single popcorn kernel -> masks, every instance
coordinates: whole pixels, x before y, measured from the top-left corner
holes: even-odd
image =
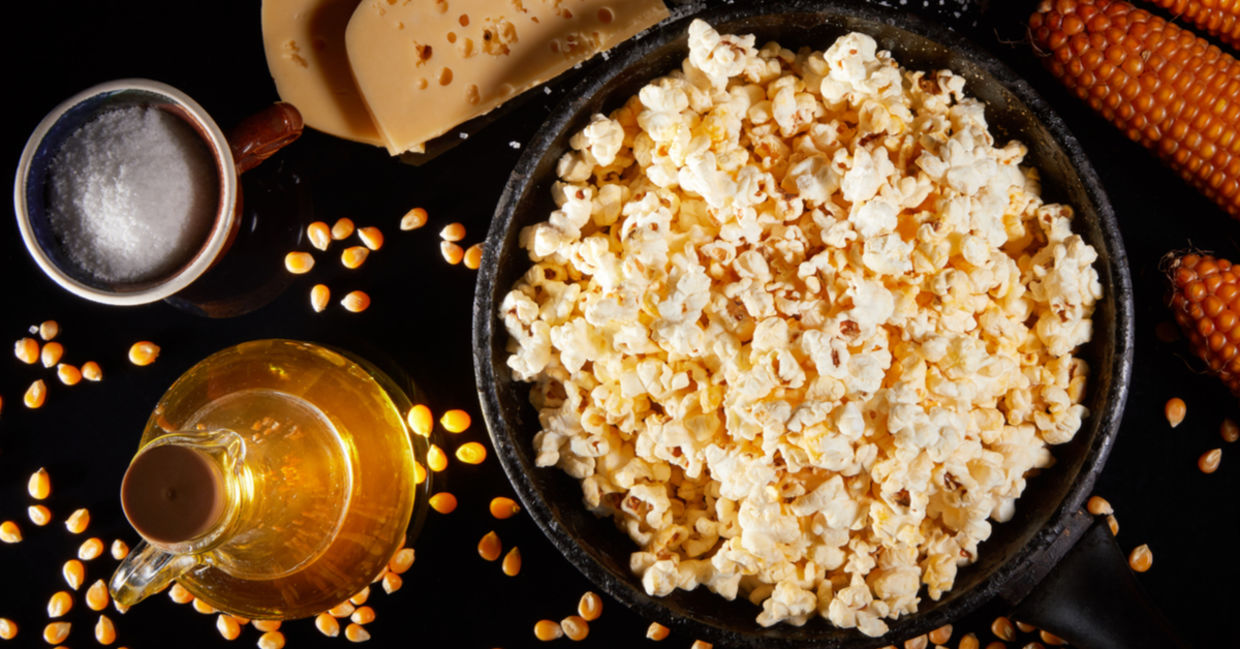
[[[505,497],[494,497],[489,504],[489,510],[492,516],[497,519],[505,519],[510,518],[520,511],[520,506],[513,499]]]
[[[0,618],[0,639],[7,640],[11,640],[15,638],[18,632],[18,626],[13,620],[6,618]]]
[[[68,637],[71,630],[71,623],[67,622],[53,622],[46,625],[44,629],[43,636],[44,641],[51,645],[61,645]]]
[[[396,574],[402,574],[409,570],[415,560],[415,551],[411,548],[403,548],[395,553],[389,562],[388,567],[390,571]]]
[[[225,640],[234,640],[238,638],[241,632],[241,626],[238,621],[226,614],[218,614],[216,621],[216,629]]]
[[[347,600],[328,610],[328,614],[336,618],[347,618],[356,610],[356,606]]]
[[[1240,439],[1240,428],[1235,421],[1229,418],[1225,418],[1220,425],[1220,437],[1226,442],[1233,443]]]
[[[354,313],[358,313],[367,309],[370,304],[370,297],[363,291],[357,289],[346,294],[341,301],[341,305],[347,310]]]
[[[49,509],[43,505],[32,505],[27,508],[28,516],[33,524],[37,526],[43,526],[49,523],[52,519],[52,515]]]
[[[600,596],[592,591],[587,591],[582,596],[579,601],[577,610],[579,615],[587,621],[593,621],[598,619],[602,615],[603,602]]]
[[[513,577],[519,574],[522,566],[522,557],[518,547],[514,546],[505,555],[501,563],[501,570],[506,576]]]
[[[487,561],[494,561],[500,558],[502,550],[502,544],[497,533],[493,531],[489,531],[479,541],[477,548],[480,557]]]
[[[306,274],[314,267],[315,261],[311,254],[303,251],[294,251],[286,254],[284,262],[287,271],[293,274]]]
[[[428,213],[424,208],[416,207],[408,211],[402,218],[400,222],[400,230],[407,231],[424,227],[428,220]]]
[[[66,527],[70,533],[79,534],[85,531],[89,525],[90,519],[89,509],[84,508],[79,508],[70,514],[65,523]]]
[[[565,634],[570,640],[577,641],[582,641],[589,635],[589,626],[586,620],[579,616],[575,615],[571,615],[560,620],[560,626]]]
[[[51,341],[57,336],[61,328],[56,320],[48,320],[41,323],[38,328],[39,337],[45,341]]]
[[[337,637],[340,632],[340,625],[336,618],[325,612],[318,614],[315,618],[315,627],[324,635],[330,637]]]
[[[483,462],[488,454],[485,446],[478,442],[467,442],[456,449],[454,453],[455,457],[463,463],[475,465]]]
[[[27,408],[34,409],[40,408],[45,402],[46,396],[46,385],[42,379],[38,379],[30,384],[23,396],[23,403]]]
[[[1172,428],[1177,427],[1184,419],[1186,415],[1186,404],[1180,397],[1173,397],[1166,402],[1164,409],[1164,413],[1167,421]]]
[[[103,541],[97,537],[92,537],[83,542],[78,549],[78,558],[84,561],[90,561],[102,555],[104,548]]]
[[[28,364],[34,364],[40,360],[40,350],[39,343],[32,338],[24,337],[15,342],[14,355],[22,362]]]
[[[88,588],[84,598],[88,608],[94,611],[102,611],[108,605],[109,599],[109,593],[107,585],[102,579],[98,579]]]
[[[543,619],[536,622],[534,629],[534,634],[536,638],[542,641],[551,641],[562,637],[564,634],[560,624],[552,620],[547,619]]]
[[[47,498],[50,494],[51,490],[50,477],[47,471],[44,467],[40,467],[29,477],[27,486],[29,495],[36,500],[42,500]]]
[[[376,616],[375,612],[371,606],[359,606],[352,614],[349,619],[354,623],[361,625],[364,625],[373,622]]]
[[[646,632],[646,637],[653,641],[661,641],[667,638],[670,633],[670,629],[667,627],[657,622],[651,622]]]
[[[370,249],[364,246],[351,246],[342,251],[341,262],[344,267],[350,269],[357,269],[362,265],[370,253]]]
[[[264,619],[260,620],[253,620],[249,623],[256,629],[265,632],[270,632],[279,630],[282,626],[282,621],[273,619]]]
[[[354,643],[358,643],[368,641],[371,637],[369,633],[362,625],[355,623],[349,623],[345,629],[345,635],[347,640]]]
[[[1114,513],[1113,507],[1106,499],[1095,495],[1088,499],[1086,506],[1088,512],[1093,515],[1108,515]]]
[[[325,222],[317,221],[308,225],[306,230],[308,239],[313,247],[321,251],[326,251],[332,240],[331,232],[329,227]]]
[[[453,433],[459,433],[463,432],[469,428],[471,423],[470,415],[466,411],[459,409],[452,409],[447,411],[441,416],[440,422],[446,431]]]
[[[79,589],[83,582],[85,577],[85,568],[83,563],[79,560],[75,559],[71,559],[62,566],[62,576],[71,589],[75,591]]]
[[[316,313],[324,311],[329,303],[331,293],[329,287],[322,283],[312,286],[310,293],[310,300],[312,308]]]
[[[993,635],[1001,640],[1008,642],[1014,641],[1016,636],[1016,630],[1010,619],[1006,617],[1001,616],[994,619],[990,628]]]
[[[200,598],[194,598],[190,606],[197,612],[201,614],[208,615],[217,613],[218,611],[213,607]]]
[[[429,437],[433,431],[433,416],[429,407],[423,404],[416,404],[410,410],[407,416],[407,422],[414,432],[424,437]]]
[[[82,372],[75,366],[63,363],[59,363],[56,367],[58,379],[65,385],[72,386],[80,382],[83,377]]]
[[[120,561],[124,559],[128,556],[130,549],[128,544],[124,541],[120,539],[115,539],[111,545],[110,550],[111,555],[115,560]]]
[[[47,614],[49,618],[55,618],[63,616],[71,610],[73,605],[72,595],[65,591],[58,591],[52,595],[47,604]]]
[[[353,221],[346,217],[342,217],[333,224],[330,231],[332,238],[336,240],[344,240],[353,234],[355,230],[355,226]]]
[[[448,241],[440,241],[440,247],[441,255],[450,265],[456,265],[462,262],[464,255],[463,249],[455,243]]]
[[[367,586],[349,598],[349,602],[357,606],[361,606],[368,600],[370,592],[369,586]]]
[[[466,233],[465,226],[458,222],[453,222],[444,227],[440,232],[440,236],[442,240],[450,242],[458,242],[464,238]]]
[[[262,633],[256,645],[261,649],[283,649],[285,645],[285,637],[280,631],[273,630]]]
[[[128,354],[129,361],[133,364],[139,366],[147,366],[154,362],[158,356],[161,350],[159,346],[152,342],[148,341],[140,341],[131,345]]]
[[[1130,567],[1133,571],[1142,573],[1147,571],[1152,567],[1153,555],[1151,550],[1147,544],[1143,544],[1136,547],[1130,552],[1128,560]]]
[[[447,514],[453,512],[457,507],[457,500],[455,496],[448,492],[440,492],[431,496],[429,500],[429,505],[437,512],[441,514]]]
[[[43,347],[40,353],[40,360],[43,367],[48,368],[54,367],[60,360],[63,355],[63,346],[58,342],[47,342]]]
[[[196,598],[178,582],[174,582],[168,590],[168,596],[174,603],[181,604],[188,604]]]
[[[414,460],[414,481],[416,485],[421,485],[427,479],[427,470],[423,464],[420,461]]]
[[[430,470],[436,472],[444,471],[448,465],[448,458],[444,451],[437,445],[432,443],[429,447],[427,453],[427,465]]]
[[[83,378],[93,382],[101,380],[102,376],[102,372],[100,366],[95,361],[88,361],[82,365],[81,369]]]
[[[101,614],[96,623],[94,630],[96,640],[99,644],[107,646],[115,642],[116,638],[116,633],[114,623],[105,615]]]
[[[382,578],[382,586],[386,594],[392,594],[401,588],[403,584],[403,580],[398,574],[391,572],[386,572]]]
[[[468,268],[472,270],[476,270],[480,267],[483,251],[483,244],[480,243],[471,245],[471,246],[465,249],[462,260],[463,264]]]
[[[376,251],[380,249],[384,242],[384,237],[379,228],[372,226],[368,226],[359,229],[357,234],[365,247],[372,251]]]
[[[1208,474],[1212,474],[1219,468],[1221,461],[1221,448],[1214,448],[1202,454],[1198,459],[1197,466],[1202,473]]]

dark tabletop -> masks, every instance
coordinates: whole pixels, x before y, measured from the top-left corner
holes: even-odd
[[[0,349],[46,318],[59,321],[66,362],[99,361],[105,380],[66,388],[40,366],[24,366],[5,351],[0,364],[0,518],[20,523],[26,540],[0,547],[0,613],[22,627],[14,646],[40,646],[47,598],[65,587],[59,569],[87,536],[138,541],[118,508],[119,482],[148,415],[167,385],[197,361],[226,346],[254,338],[283,337],[330,343],[407,373],[436,411],[459,406],[474,415],[474,427],[449,442],[488,441],[478,408],[469,348],[474,271],[446,265],[438,253],[438,230],[451,220],[466,224],[468,244],[484,238],[499,193],[521,151],[509,143],[524,143],[593,62],[539,92],[425,165],[403,165],[380,150],[309,132],[258,170],[253,179],[297,177],[310,202],[302,216],[330,222],[343,216],[383,229],[388,243],[355,272],[327,268],[296,279],[269,304],[239,317],[211,320],[162,303],[127,308],[98,305],[69,295],[44,276],[24,250],[13,217],[0,225]],[[1043,69],[1027,44],[1016,12],[994,10],[981,17],[975,2],[898,2],[965,33],[1028,79],[1065,120],[1096,167],[1118,215],[1136,292],[1136,362],[1123,427],[1095,490],[1113,503],[1121,528],[1117,541],[1125,551],[1145,542],[1154,552],[1153,568],[1138,580],[1185,638],[1200,647],[1235,643],[1231,631],[1240,580],[1240,447],[1223,443],[1217,430],[1224,417],[1240,418],[1235,401],[1216,379],[1202,374],[1183,341],[1163,342],[1155,327],[1170,320],[1159,259],[1168,251],[1193,246],[1240,260],[1240,226],[1062,89]],[[173,3],[134,1],[28,2],[4,19],[2,36],[8,54],[3,159],[5,178],[12,178],[26,137],[48,110],[72,94],[101,81],[138,76],[169,83],[192,96],[226,128],[277,99],[262,52],[258,2]],[[494,457],[475,467],[454,461],[435,486],[458,495],[460,507],[448,516],[431,512],[415,544],[418,558],[399,592],[371,595],[378,618],[368,626],[374,646],[538,646],[531,629],[540,618],[560,619],[574,611],[580,594],[593,587],[559,555],[527,515],[497,522],[486,511],[490,498],[513,493]],[[213,616],[203,616],[160,595],[122,615],[110,610],[122,646],[222,647]],[[647,622],[608,598],[584,646],[644,646]],[[308,287],[323,280],[339,294],[352,287],[369,291],[374,305],[361,315],[334,308],[318,315],[309,308]],[[26,479],[40,465],[53,477],[53,524],[37,529],[26,516]],[[477,556],[476,541],[490,529],[524,554],[523,572],[511,578]],[[308,620],[284,623],[289,648],[338,646],[346,640],[323,638]],[[989,621],[1004,611],[996,603],[957,623],[952,646],[968,630],[989,642]],[[78,599],[68,646],[92,646],[95,615]],[[140,368],[126,362],[128,345],[146,338],[164,348],[156,364]],[[60,521],[77,506],[91,509],[91,529],[81,537],[68,534]],[[21,406],[22,392],[37,377],[48,382],[47,404],[34,412]],[[1188,418],[1173,431],[1163,418],[1163,403],[1175,395],[1188,402]],[[428,228],[399,232],[400,215],[418,204],[431,214]],[[1206,476],[1195,466],[1199,454],[1223,445],[1222,468]],[[88,582],[109,577],[116,563],[106,555],[87,564]],[[676,630],[662,646],[688,647],[694,637]],[[248,628],[238,641],[252,647],[259,633]],[[267,251],[277,266],[286,250]]]

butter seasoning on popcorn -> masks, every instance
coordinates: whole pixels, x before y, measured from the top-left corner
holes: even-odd
[[[703,586],[729,599],[743,596],[761,607],[758,623],[800,625],[817,615],[872,636],[886,632],[886,620],[915,611],[922,596],[939,599],[998,523],[1011,518],[1030,471],[1051,466],[1049,446],[1070,440],[1081,425],[1087,367],[1072,351],[1091,337],[1091,313],[1101,294],[1093,249],[1071,230],[1071,208],[1041,202],[1036,172],[1019,166],[1027,149],[1018,141],[996,146],[978,101],[963,95],[964,79],[949,72],[905,71],[866,34],[846,34],[824,51],[796,53],[746,36],[723,35],[697,20],[689,28],[689,56],[680,70],[653,81],[608,116],[594,115],[558,163],[554,212],[519,235],[534,265],[503,300],[500,314],[510,335],[508,364],[516,379],[529,382],[542,429],[533,438],[538,466],[556,466],[580,480],[586,506],[613,519],[638,544],[629,564],[652,596]]]

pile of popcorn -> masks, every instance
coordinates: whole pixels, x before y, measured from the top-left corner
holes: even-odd
[[[963,94],[964,79],[950,72],[905,71],[866,34],[848,33],[824,51],[791,51],[773,43],[756,50],[753,36],[723,35],[697,20],[689,28],[689,55],[680,69],[651,82],[609,116],[595,115],[558,162],[554,213],[519,234],[533,264],[503,301],[500,315],[510,335],[508,364],[516,379],[529,382],[542,429],[534,438],[538,466],[556,466],[580,480],[587,507],[614,520],[640,546],[629,562],[651,596],[704,586],[730,600],[740,595],[761,606],[759,624],[802,624],[817,615],[872,636],[886,632],[886,620],[917,610],[921,588],[935,600],[953,585],[958,567],[973,562],[994,521],[1009,520],[1030,473],[1053,463],[1047,446],[1071,440],[1087,413],[1081,402],[1088,366],[1071,352],[1091,337],[1091,313],[1101,294],[1093,249],[1072,231],[1070,207],[1041,202],[1036,171],[1019,166],[1027,149],[1017,141],[996,148],[979,102]]]

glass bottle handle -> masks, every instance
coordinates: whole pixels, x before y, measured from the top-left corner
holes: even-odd
[[[112,598],[122,606],[128,607],[164,589],[169,583],[187,572],[200,563],[195,555],[166,553],[142,541],[125,559],[116,570],[109,585]]]

